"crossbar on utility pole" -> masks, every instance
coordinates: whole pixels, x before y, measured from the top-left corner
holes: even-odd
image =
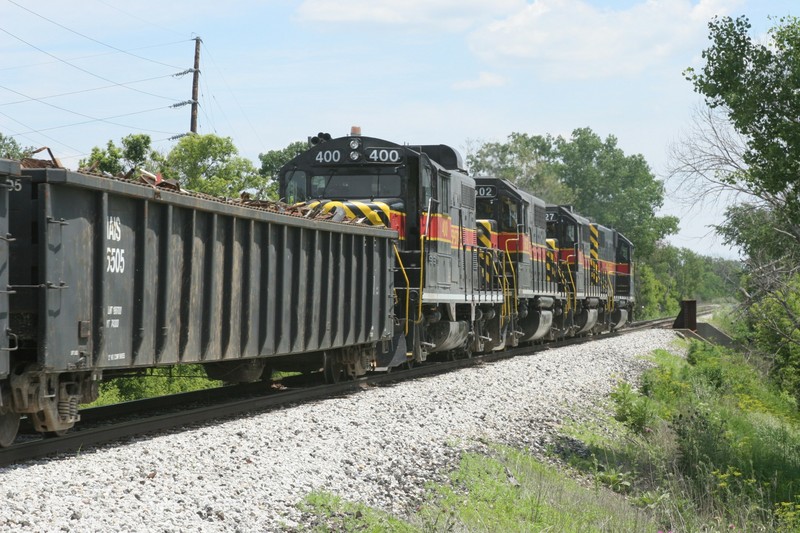
[[[198,101],[199,95],[200,56],[200,46],[202,42],[201,38],[199,36],[195,38],[195,49],[193,74],[192,97],[190,131],[193,133],[197,133]]]

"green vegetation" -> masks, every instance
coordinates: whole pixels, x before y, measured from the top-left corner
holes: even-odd
[[[705,303],[732,303],[736,301],[737,292],[742,276],[742,264],[738,261],[703,256],[685,248],[678,248],[659,242],[650,258],[637,264],[635,287],[639,311],[636,318],[641,319],[669,316],[678,316],[680,300],[693,299]]]
[[[555,468],[545,465],[526,452],[497,446],[489,457],[469,452],[463,456],[458,469],[452,473],[450,484],[431,486],[423,504],[409,519],[401,519],[363,505],[346,502],[339,497],[324,493],[313,493],[307,498],[303,509],[314,525],[308,528],[313,531],[391,531],[395,532],[438,531],[483,531],[500,532],[551,531],[657,531],[656,523],[649,519],[646,512],[628,504],[621,496],[599,485],[587,487],[560,474]]]
[[[311,494],[303,507],[312,530],[391,531],[800,531],[800,419],[795,398],[781,391],[740,354],[709,345],[693,343],[685,359],[660,350],[652,356],[656,366],[644,374],[640,392],[622,381],[610,396],[613,417],[592,425],[584,424],[565,428],[564,446],[554,446],[552,453],[564,465],[561,469],[545,465],[525,451],[493,446],[488,456],[467,452],[447,484],[430,486],[422,504],[410,518],[403,519],[324,493]]]
[[[79,166],[116,175],[123,174],[133,169],[141,169],[162,174],[164,178],[174,180],[187,190],[223,197],[236,197],[246,190],[252,197],[277,199],[277,172],[283,164],[308,146],[305,142],[294,142],[283,149],[270,151],[258,155],[262,166],[258,169],[249,160],[238,155],[238,150],[230,138],[210,134],[185,136],[165,155],[151,148],[151,138],[145,134],[133,134],[123,138],[119,147],[110,139],[105,148],[94,147],[88,159],[80,161]],[[0,133],[0,150],[8,145],[8,151],[16,157],[21,153],[13,138],[4,138]]]
[[[683,184],[694,184],[694,195],[717,197],[726,191],[748,200],[731,206],[726,210],[726,220],[716,228],[726,242],[741,248],[745,258],[739,294],[744,318],[741,336],[754,356],[763,361],[775,383],[796,399],[800,399],[800,280],[797,267],[800,261],[800,201],[797,176],[800,172],[800,122],[791,118],[799,115],[800,69],[800,19],[793,17],[779,18],[766,35],[750,35],[750,24],[747,18],[720,17],[709,22],[710,46],[701,53],[704,63],[699,69],[686,69],[686,77],[705,101],[708,110],[702,115],[701,128],[678,149],[672,175],[681,178]]]
[[[205,370],[199,365],[184,365],[162,368],[149,369],[142,374],[137,376],[116,378],[101,383],[99,399],[88,406],[94,407],[159,396],[212,388],[221,386],[223,382],[210,380],[206,376]]]
[[[34,148],[30,147],[25,148],[21,147],[14,137],[4,135],[0,132],[0,158],[15,159],[21,159],[27,156],[34,151]]]
[[[596,464],[583,464],[585,472],[629,472],[627,491],[633,502],[650,510],[662,529],[689,531],[730,529],[750,531],[792,530],[800,526],[798,507],[800,492],[800,418],[795,400],[775,387],[741,355],[717,347],[696,343],[691,345],[686,360],[662,352],[655,355],[658,366],[644,375],[640,394],[622,382],[612,395],[616,418],[626,426],[625,438],[612,441],[597,439],[587,443]]]

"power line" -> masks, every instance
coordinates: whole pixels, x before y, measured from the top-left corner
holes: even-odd
[[[130,90],[143,94],[166,100],[175,100],[171,98],[144,91],[119,83],[82,68],[56,56],[28,42],[3,28],[0,28],[0,32],[2,32],[40,52],[45,54],[59,61],[80,71],[117,86],[124,87]]]
[[[5,71],[49,65],[54,63],[58,63],[60,60],[58,61],[45,61],[37,63],[25,63],[27,64],[0,68],[0,71]],[[175,41],[133,48],[126,51],[142,50],[161,47],[170,46],[178,44],[183,44],[189,40],[185,39],[179,41]],[[100,53],[92,54],[70,58],[71,61],[74,61],[99,57],[116,54],[119,52],[104,52]]]
[[[110,121],[113,119],[120,118],[169,109],[174,106],[167,107],[160,107],[151,109],[136,111],[118,115],[102,118],[88,117],[89,120],[63,125],[44,128],[20,133],[21,134],[29,134],[38,133],[71,127],[89,124],[95,122],[101,122],[116,126],[123,127],[128,129],[163,134],[172,134],[170,132],[137,127]]]
[[[102,90],[116,87],[116,85],[108,85],[104,86],[74,91],[39,97],[38,100],[50,99],[55,98]],[[169,74],[161,76],[153,77],[144,79],[125,82],[124,85],[147,82],[159,79],[167,78],[176,76],[176,74]],[[0,103],[0,107],[5,106],[28,102],[33,98],[27,96],[26,99],[8,102]]]
[[[116,51],[139,59],[175,69],[181,68],[164,63],[129,52],[103,42],[88,36],[61,24],[29,9],[12,0],[6,0],[10,3],[34,15],[55,25],[79,36],[96,43]]]
[[[129,116],[135,114],[139,114],[156,110],[168,109],[170,107],[161,107],[149,110],[135,112],[115,117],[109,117],[109,119],[99,118],[65,108],[42,100],[34,97],[31,97],[13,89],[0,85],[0,88],[29,99],[33,101],[37,101],[47,106],[69,113],[89,119],[88,121],[81,122],[69,125],[80,125],[93,122],[105,122],[114,125],[142,131],[148,131],[165,134],[171,134],[169,132],[139,128],[118,123],[110,122],[110,118],[118,118],[122,116]],[[68,126],[60,126],[56,127],[40,129],[29,133],[33,133],[66,127]]]
[[[151,26],[160,28],[174,34],[178,35],[182,35],[182,33],[178,32],[173,29],[161,26],[149,19],[146,19],[124,10],[106,2],[101,0],[96,0],[97,2],[122,13],[132,18],[145,23]]]
[[[66,147],[77,152],[80,152],[80,150],[45,134],[40,134],[44,137],[56,143]],[[31,129],[31,127],[8,115],[4,113],[0,112],[0,115],[4,116],[10,120],[24,127]],[[15,137],[20,136],[28,139],[32,142],[36,143],[36,141],[30,137],[24,132],[20,132],[14,133],[13,132],[9,134]]]

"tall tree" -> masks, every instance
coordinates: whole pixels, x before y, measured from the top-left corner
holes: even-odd
[[[17,160],[24,158],[28,154],[32,152],[34,148],[22,148],[13,137],[4,135],[0,132],[0,158],[12,159]]]
[[[467,157],[470,170],[478,176],[490,176],[504,179],[529,192],[553,204],[571,204],[574,200],[573,191],[559,180],[553,170],[553,161],[555,157],[553,150],[554,139],[550,136],[531,135],[516,132],[510,134],[506,143],[495,142],[485,143]]]
[[[736,19],[726,17],[713,19],[709,24],[711,46],[703,52],[704,66],[698,71],[687,69],[686,75],[709,108],[699,135],[701,143],[684,143],[677,152],[675,175],[705,183],[708,190],[732,190],[746,195],[747,202],[727,208],[726,221],[717,228],[727,241],[740,247],[746,256],[746,274],[742,288],[744,312],[748,315],[755,347],[775,363],[774,376],[781,385],[800,399],[800,302],[797,297],[800,280],[800,118],[800,21],[795,17],[782,18],[769,30],[767,42],[763,43],[749,35],[750,23],[744,16]]]
[[[308,143],[304,141],[296,141],[291,143],[285,148],[277,150],[271,150],[258,156],[261,163],[259,174],[263,179],[258,195],[263,198],[269,198],[274,200],[278,200],[278,172],[282,166],[299,154],[308,149]]]
[[[192,135],[181,138],[166,158],[165,176],[172,179],[177,179],[183,188],[216,196],[233,197],[248,189],[258,189],[262,182],[254,165],[247,159],[238,155],[238,151],[229,137],[222,137],[212,134]]]
[[[117,146],[112,139],[108,141],[105,148],[93,147],[89,157],[79,162],[80,168],[92,168],[115,175],[137,168],[155,172],[161,171],[164,164],[164,159],[162,155],[151,148],[151,137],[146,134],[131,134],[121,139],[121,147]]]
[[[467,158],[471,169],[477,175],[490,175],[507,179],[524,189],[552,204],[572,203],[578,212],[602,224],[615,227],[633,241],[639,257],[648,257],[654,252],[654,243],[677,230],[677,219],[671,216],[659,217],[654,212],[663,205],[664,185],[657,180],[641,155],[626,156],[617,145],[617,140],[613,135],[603,140],[588,127],[574,130],[570,139],[549,136],[532,136],[512,132],[506,143],[486,143]]]
[[[702,53],[705,63],[701,70],[687,69],[686,76],[712,109],[721,109],[743,142],[741,157],[743,168],[720,174],[722,182],[744,189],[771,207],[787,226],[787,230],[800,240],[800,130],[800,20],[794,17],[780,18],[778,24],[769,30],[767,43],[760,43],[749,35],[751,25],[745,16],[734,19],[728,17],[716,18],[709,23],[711,46]]]
[[[612,135],[603,140],[588,127],[574,130],[569,140],[559,137],[555,141],[555,171],[560,181],[572,191],[575,197],[575,208],[582,214],[598,222],[615,228],[627,236],[635,244],[639,258],[647,258],[653,253],[655,243],[667,236],[676,232],[678,228],[678,218],[671,216],[656,216],[656,212],[664,203],[664,187],[662,182],[656,179],[645,159],[639,154],[627,156],[618,146],[616,137]]]

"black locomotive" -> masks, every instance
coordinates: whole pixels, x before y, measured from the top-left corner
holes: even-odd
[[[357,128],[350,136],[334,139],[322,133],[311,139],[311,148],[285,165],[279,173],[280,193],[288,203],[300,202],[342,218],[357,219],[394,229],[398,234],[394,316],[396,327],[391,349],[378,357],[378,366],[392,366],[411,361],[422,362],[432,353],[460,355],[496,350],[526,342],[613,330],[632,320],[632,243],[616,231],[591,222],[564,206],[551,206],[504,180],[487,177],[470,178],[458,153],[445,145],[403,145],[361,135]]]

